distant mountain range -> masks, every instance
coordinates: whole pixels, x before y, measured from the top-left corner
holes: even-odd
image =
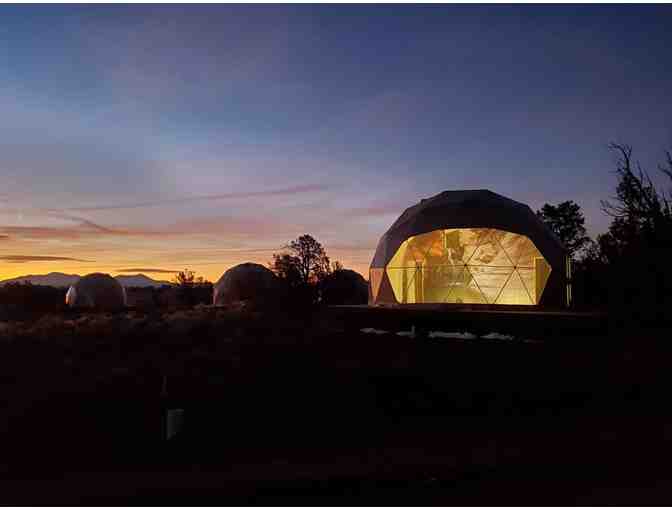
[[[74,274],[68,274],[55,272],[44,275],[27,275],[0,281],[0,285],[4,285],[10,283],[25,282],[29,282],[35,285],[41,285],[57,287],[68,287],[76,282],[80,277],[80,275]],[[137,274],[135,275],[121,275],[114,277],[125,287],[159,287],[165,285],[173,285],[168,281],[155,280],[143,274]]]
[[[115,277],[124,287],[158,287],[166,285],[173,285],[170,281],[160,280],[155,280],[143,274],[136,274],[134,275],[119,275]]]

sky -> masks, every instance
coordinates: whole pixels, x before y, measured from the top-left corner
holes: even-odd
[[[406,207],[446,189],[488,189],[537,208],[570,199],[582,206],[591,236],[607,230],[610,220],[600,210],[600,201],[614,195],[614,155],[606,148],[611,141],[632,144],[637,159],[653,172],[672,144],[671,5],[560,5],[292,5],[190,5],[0,5],[0,279],[56,271],[84,274],[99,271],[115,274],[141,272],[165,280],[184,267],[214,281],[230,266],[247,261],[266,263],[290,240],[308,232],[324,245],[329,256],[366,275],[378,239]]]

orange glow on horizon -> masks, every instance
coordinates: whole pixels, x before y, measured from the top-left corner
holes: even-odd
[[[268,266],[274,253],[279,253],[288,242],[305,233],[310,233],[323,245],[330,259],[367,277],[378,228],[373,231],[367,223],[370,211],[360,211],[361,219],[350,210],[327,211],[307,217],[296,193],[312,198],[314,190],[303,187],[290,193],[280,190],[292,198],[291,205],[286,205],[287,197],[273,196],[247,200],[244,208],[237,202],[234,212],[222,213],[210,206],[202,212],[183,213],[175,207],[151,207],[141,204],[136,208],[107,211],[108,207],[93,207],[91,211],[43,209],[0,208],[0,280],[29,275],[41,275],[53,272],[83,275],[94,272],[101,272],[113,275],[143,273],[156,280],[171,280],[177,272],[186,268],[209,281],[217,281],[228,268],[247,261]],[[357,234],[359,241],[349,240],[355,226],[359,220],[361,229]],[[270,197],[276,197],[271,208]],[[203,197],[194,203],[201,205]],[[137,268],[143,271],[126,271]]]
[[[30,275],[41,275],[55,272],[83,275],[94,272],[110,273],[112,276],[137,274],[138,272],[117,271],[125,266],[131,268],[135,266],[142,269],[138,264],[108,264],[65,262],[36,262],[14,263],[0,262],[0,281],[13,278]],[[215,262],[208,262],[204,264],[192,264],[186,263],[165,265],[172,270],[180,271],[186,268],[195,272],[196,276],[200,276],[213,283],[217,281],[227,269],[241,263],[252,262],[267,265],[271,258],[270,253],[268,257],[252,258],[242,258],[238,260],[228,260],[220,264]],[[368,262],[363,263],[348,263],[349,259],[344,256],[332,259],[341,261],[345,268],[355,270],[368,279]],[[176,273],[171,272],[141,271],[141,273],[155,280],[172,280]],[[151,268],[152,264],[144,264]]]

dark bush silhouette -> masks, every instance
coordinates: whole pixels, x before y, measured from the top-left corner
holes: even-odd
[[[194,272],[186,269],[177,273],[173,279],[173,282],[176,286],[175,296],[168,296],[168,302],[176,298],[180,305],[193,306],[199,304],[212,304],[212,293],[213,287],[212,283],[206,280],[202,277],[196,277]],[[169,294],[174,294],[169,291],[166,292]]]
[[[60,311],[65,309],[65,299],[66,289],[47,286],[34,285],[28,282],[23,283],[10,283],[0,287],[0,307],[4,308],[6,313],[10,310],[17,310],[21,312],[37,312],[42,313]],[[0,316],[0,321],[4,318]]]
[[[125,288],[128,306],[140,309],[153,309],[158,307],[158,302],[157,297],[159,288],[151,287],[127,287]]]

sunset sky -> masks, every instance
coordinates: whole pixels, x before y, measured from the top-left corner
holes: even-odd
[[[643,164],[652,169],[672,145],[672,6],[654,6],[357,6],[229,6],[225,5],[171,6],[1,5],[0,20],[0,278],[51,272],[140,272],[166,280],[185,266],[214,281],[231,265],[247,261],[265,263],[289,240],[308,232],[324,244],[330,257],[366,275],[378,238],[407,206],[443,190],[486,188],[538,208],[544,203],[574,199],[585,211],[591,236],[606,230],[609,220],[600,211],[600,200],[612,197],[615,184],[609,141],[632,143]]]

